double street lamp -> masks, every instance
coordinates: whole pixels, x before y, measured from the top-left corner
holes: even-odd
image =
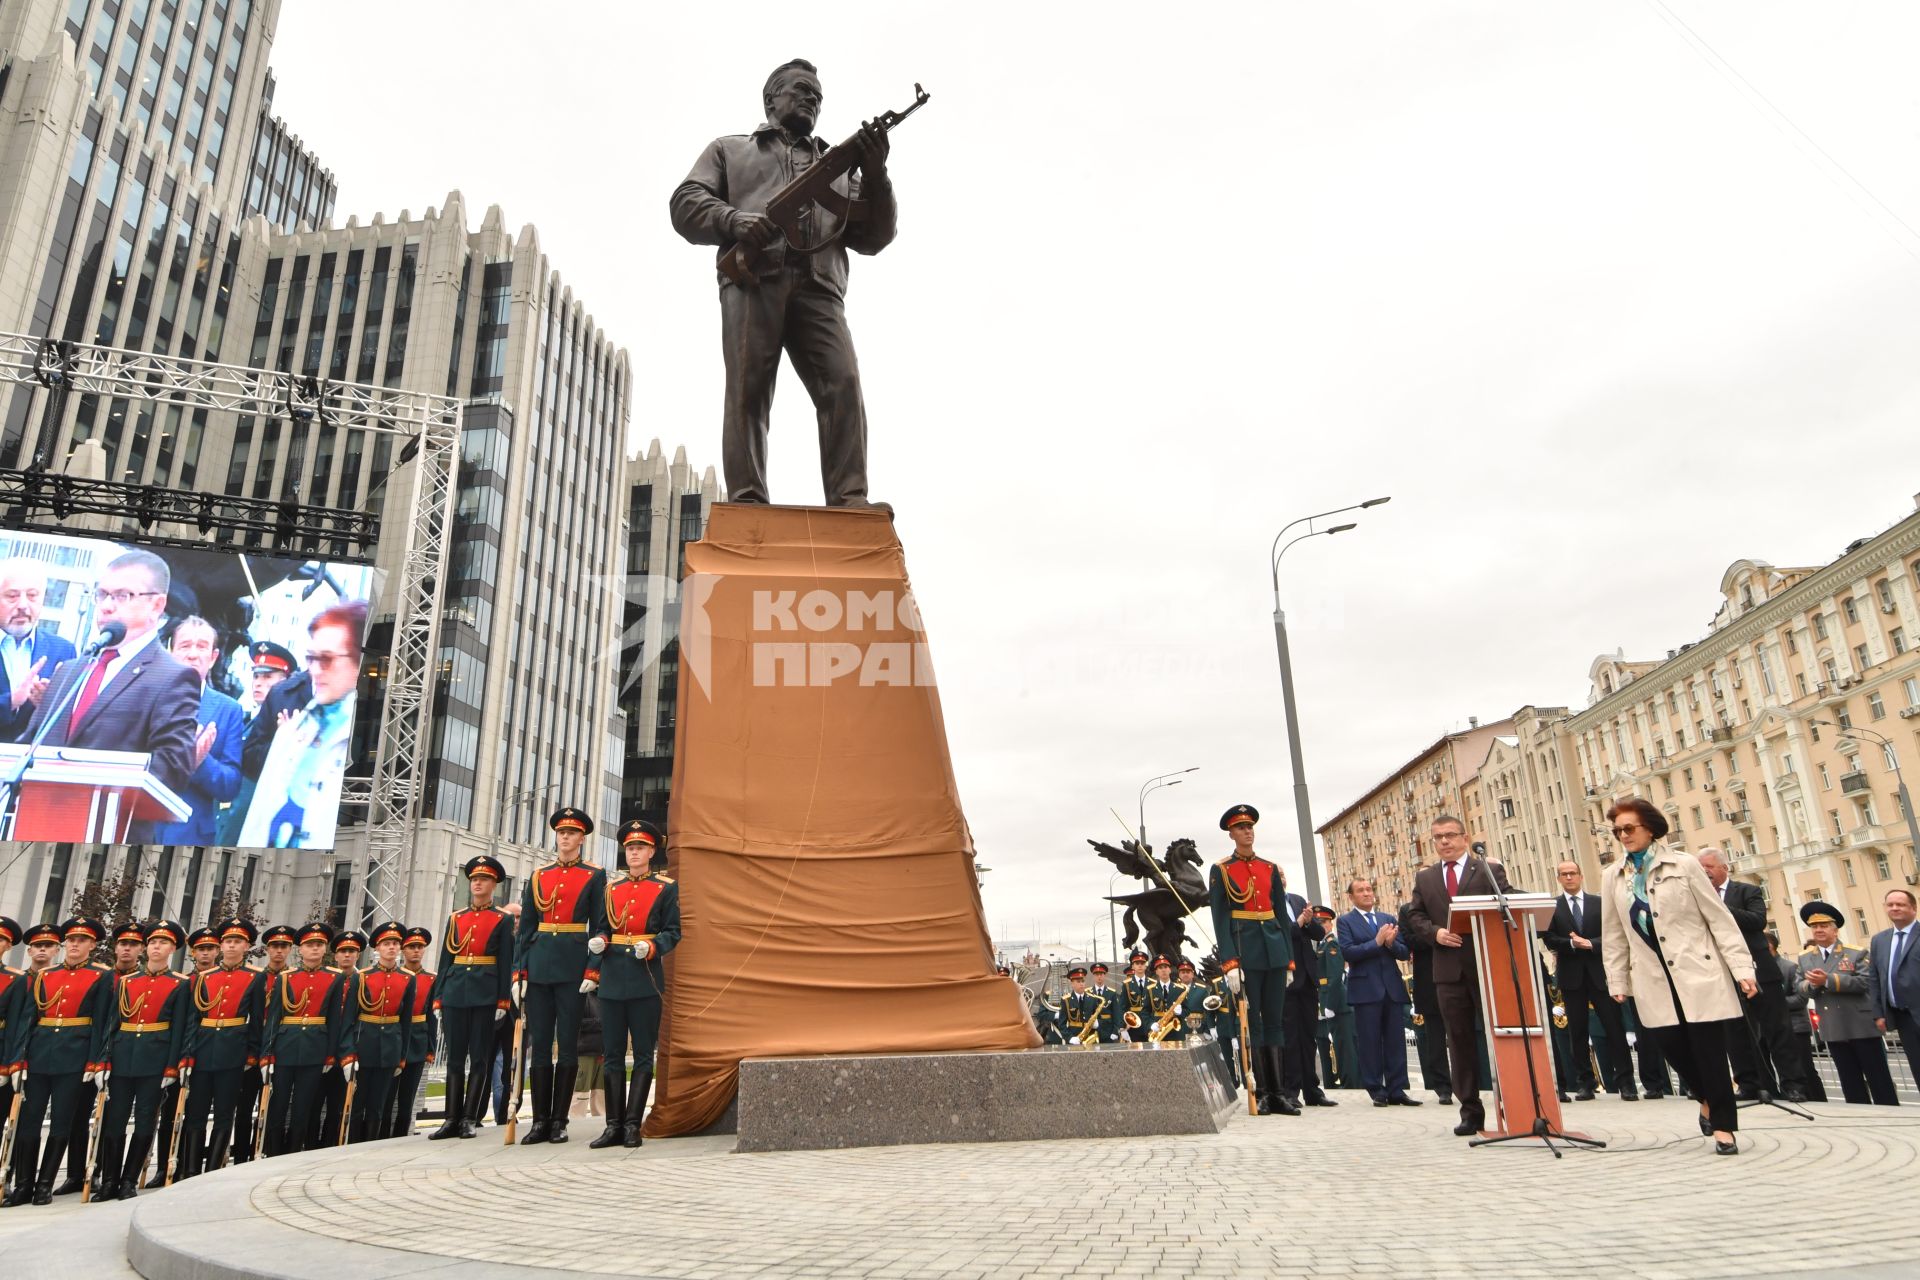
[[[1148,858],[1144,820],[1144,801],[1149,793],[1162,787],[1179,785],[1185,775],[1197,771],[1198,765],[1148,779],[1140,788],[1137,795],[1138,824],[1136,830],[1136,838],[1141,857]],[[1115,871],[1110,877],[1108,890],[1109,908],[1110,942],[1114,953],[1113,960],[1117,964],[1120,958],[1117,937],[1117,923],[1115,905],[1112,899],[1113,881],[1121,872]]]
[[[1920,872],[1920,818],[1916,817],[1910,796],[1901,773],[1897,752],[1891,740],[1874,730],[1822,720],[1809,720],[1810,724],[1832,728],[1847,736],[1854,737],[1866,736],[1880,745],[1895,776],[1897,795],[1905,818],[1913,848],[1916,870]],[[1844,737],[1838,745],[1845,746]]]
[[[1307,538],[1337,534],[1356,528],[1354,521],[1317,529],[1314,523],[1332,516],[1382,505],[1392,500],[1388,495],[1290,521],[1276,536],[1269,553],[1274,601],[1274,626],[1281,675],[1286,729],[1288,738],[1298,835],[1309,903],[1323,900],[1317,853],[1314,846],[1307,784],[1305,774],[1284,613],[1280,603],[1278,564],[1288,549]],[[1305,531],[1284,542],[1290,530],[1305,524]]]

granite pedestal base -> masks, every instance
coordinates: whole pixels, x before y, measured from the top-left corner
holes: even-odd
[[[1057,1047],[1019,1051],[747,1059],[739,1065],[738,1152],[759,1152],[935,1143],[1126,1137],[1219,1132],[1239,1104],[1225,1086],[1221,1045],[1208,1041],[1188,1044]]]

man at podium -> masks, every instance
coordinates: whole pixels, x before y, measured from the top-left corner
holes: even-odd
[[[1475,1026],[1478,1013],[1476,965],[1469,940],[1447,929],[1453,899],[1460,896],[1493,893],[1496,881],[1501,892],[1513,892],[1503,867],[1473,853],[1463,822],[1452,815],[1441,815],[1431,823],[1431,836],[1440,860],[1416,873],[1408,914],[1408,927],[1416,939],[1433,945],[1433,979],[1446,1035],[1453,1091],[1460,1105],[1460,1122],[1453,1131],[1457,1136],[1473,1136],[1485,1126],[1485,1111],[1479,1092],[1478,1051]]]
[[[95,626],[118,623],[125,633],[96,656],[65,661],[55,672],[21,741],[31,741],[45,728],[44,746],[148,753],[148,769],[167,787],[179,791],[194,773],[201,677],[155,642],[165,616],[172,575],[165,561],[150,551],[128,550],[109,561],[93,587]],[[134,822],[127,843],[154,843],[152,822]]]

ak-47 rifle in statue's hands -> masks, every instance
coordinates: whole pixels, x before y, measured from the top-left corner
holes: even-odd
[[[779,191],[769,203],[764,213],[735,212],[730,229],[738,239],[720,259],[719,268],[736,286],[756,285],[765,249],[783,238],[795,251],[810,252],[825,246],[803,244],[802,214],[816,203],[850,223],[865,219],[865,202],[846,198],[833,188],[833,183],[857,167],[871,181],[885,181],[885,166],[890,149],[889,131],[925,104],[931,96],[916,82],[914,103],[903,111],[888,111],[861,126],[858,132],[829,150]]]

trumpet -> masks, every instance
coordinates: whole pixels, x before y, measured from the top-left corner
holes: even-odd
[[[1123,1015],[1123,1023],[1127,1030],[1137,1030],[1142,1024],[1142,1020],[1137,1012],[1130,1010]]]
[[[1211,994],[1203,999],[1202,1006],[1208,1012],[1217,1012],[1222,1008],[1223,1002],[1220,996]]]

